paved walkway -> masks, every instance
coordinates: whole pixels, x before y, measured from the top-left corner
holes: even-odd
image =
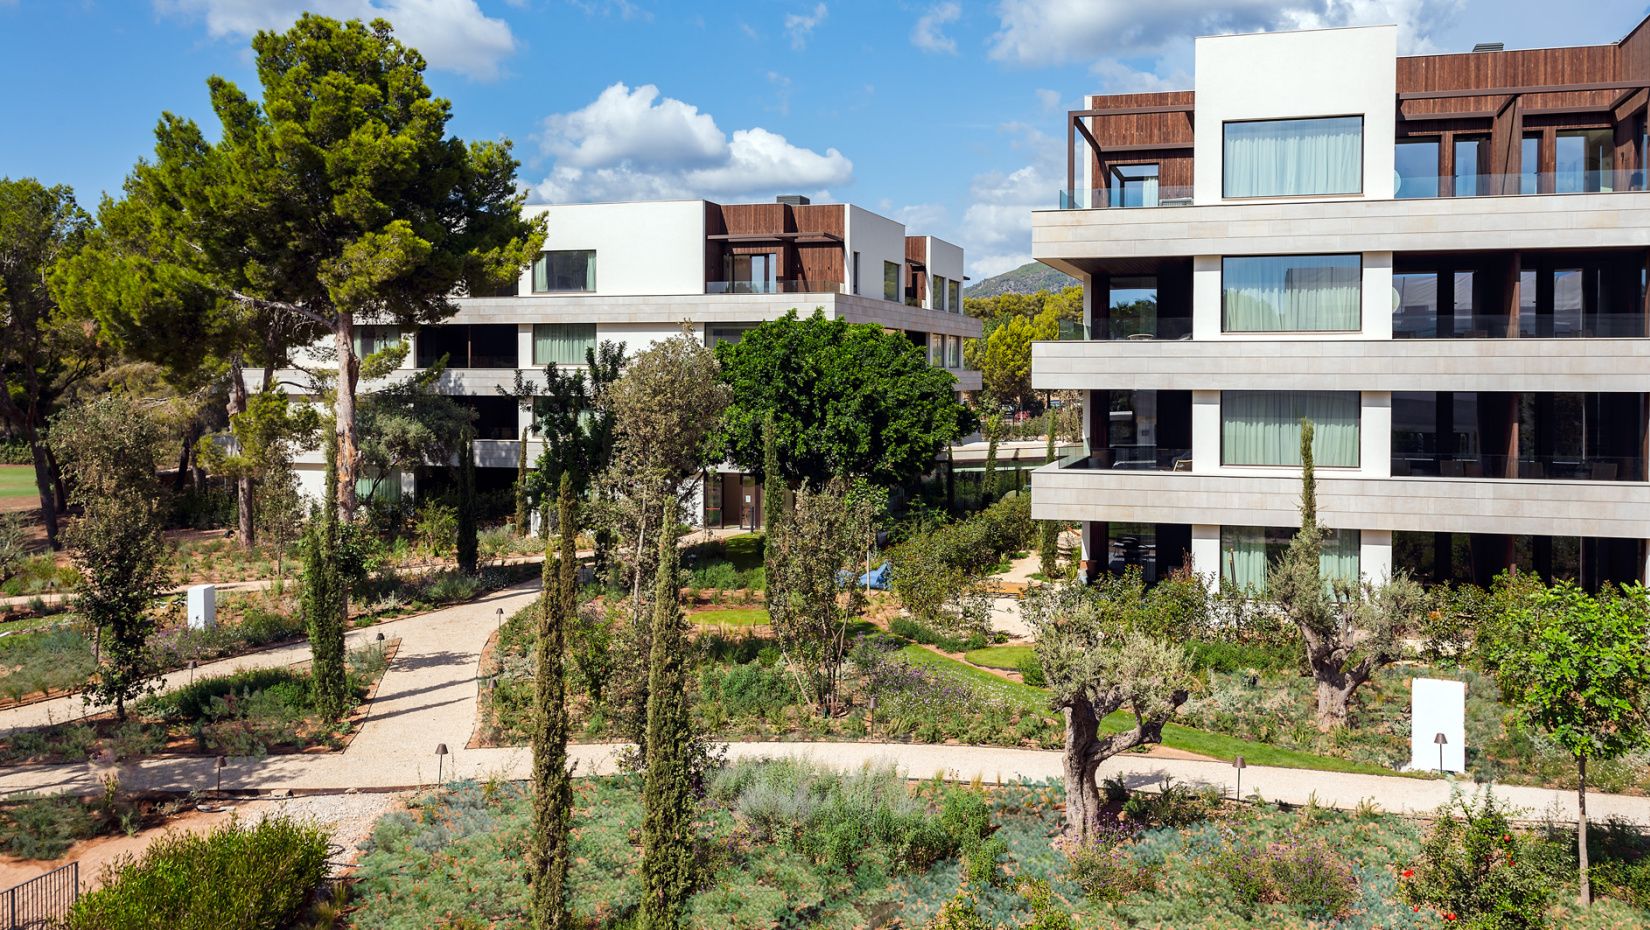
[[[533,580],[470,603],[353,632],[352,642],[381,631],[402,644],[356,737],[344,753],[230,758],[223,773],[223,788],[303,791],[388,790],[435,783],[439,764],[442,777],[522,779],[530,773],[531,759],[527,748],[465,749],[476,719],[478,655],[495,627],[499,607],[508,615],[532,602],[538,583]],[[988,783],[1060,777],[1059,752],[983,747],[907,744],[774,742],[730,744],[730,759],[797,755],[846,770],[878,762],[893,763],[913,778],[982,779]],[[1251,766],[1243,772],[1243,792],[1282,802],[1352,808],[1367,799],[1393,813],[1427,813],[1448,800],[1451,784],[1444,781]],[[212,788],[216,775],[211,757],[153,759],[107,766],[83,764],[15,767],[0,773],[0,795],[24,790],[97,792],[106,774],[116,774],[126,789],[188,790]],[[1108,761],[1102,775],[1121,774],[1135,786],[1150,787],[1166,779],[1232,789],[1234,770],[1225,763],[1128,754]],[[1498,786],[1495,793],[1534,817],[1575,818],[1574,792]],[[1597,821],[1613,817],[1650,825],[1650,798],[1590,794],[1589,813]],[[570,746],[570,755],[580,776],[613,772],[617,744]],[[269,664],[303,658],[308,647],[299,645],[294,652],[215,662],[226,670],[251,660]],[[17,727],[23,715],[40,715],[40,705],[0,712],[0,724]],[[445,745],[448,754],[437,759],[437,745]]]

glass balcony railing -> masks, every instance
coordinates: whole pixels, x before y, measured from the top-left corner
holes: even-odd
[[[1060,463],[1061,468],[1088,470],[1178,471],[1187,472],[1191,471],[1192,458],[1190,449],[1177,449],[1152,445],[1121,445],[1069,457]]]
[[[1602,193],[1646,190],[1644,173],[1638,171],[1620,172],[1613,170],[1576,170],[1555,172],[1489,173],[1454,177],[1448,176],[1395,174],[1395,198],[1400,199],[1428,199],[1457,197],[1581,193]]]
[[[1180,317],[1161,317],[1154,320],[1126,319],[1108,319],[1103,330],[1095,334],[1097,339],[1145,341],[1152,340],[1183,340],[1192,338],[1192,319]]]
[[[1080,190],[1062,190],[1059,194],[1059,209],[1141,208],[1148,207],[1188,206],[1193,203],[1193,190],[1190,186],[1178,187],[1155,187],[1148,189],[1131,186]]]
[[[1530,480],[1640,481],[1645,481],[1644,458],[1637,456],[1568,455],[1521,456],[1511,464],[1507,455],[1394,452],[1391,461],[1392,477],[1493,478],[1515,478]]]
[[[777,294],[800,293],[832,293],[841,291],[842,282],[837,281],[806,279],[783,280],[769,281],[711,281],[706,283],[705,294]]]
[[[1584,314],[1572,312],[1543,315],[1523,313],[1518,320],[1518,336],[1525,338],[1641,338],[1647,336],[1647,319],[1644,313]],[[1509,316],[1481,314],[1442,316],[1426,311],[1416,312],[1411,310],[1395,313],[1393,319],[1393,336],[1398,339],[1501,338],[1509,337]]]

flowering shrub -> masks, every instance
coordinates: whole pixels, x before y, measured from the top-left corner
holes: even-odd
[[[1149,864],[1136,857],[1130,840],[1134,834],[1132,828],[1121,826],[1103,835],[1099,841],[1086,845],[1070,845],[1067,849],[1071,879],[1092,899],[1099,901],[1118,901],[1145,892],[1156,890],[1161,870],[1161,863]]]
[[[1431,908],[1447,921],[1475,930],[1522,930],[1546,926],[1545,912],[1553,897],[1553,884],[1543,864],[1553,853],[1546,841],[1513,831],[1506,811],[1486,789],[1470,802],[1458,794],[1439,811],[1439,819],[1424,840],[1418,862],[1401,873],[1400,896],[1415,909]]]
[[[1264,903],[1287,904],[1313,919],[1332,919],[1346,915],[1357,898],[1357,882],[1347,861],[1321,840],[1269,843],[1262,850],[1244,842],[1229,839],[1204,867],[1227,886],[1243,911]]]

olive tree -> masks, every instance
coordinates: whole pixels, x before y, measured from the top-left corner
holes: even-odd
[[[844,576],[853,576],[872,539],[875,505],[867,493],[854,493],[840,479],[821,489],[797,489],[784,520],[770,524],[766,552],[767,605],[778,644],[801,692],[821,715],[835,712],[842,668],[849,645],[849,627],[858,612],[860,594],[855,584],[844,584]]]
[[[1379,669],[1407,657],[1410,637],[1425,628],[1430,599],[1420,585],[1398,571],[1389,579],[1326,579],[1321,563],[1324,532],[1317,522],[1311,421],[1303,421],[1301,432],[1302,482],[1301,527],[1280,559],[1268,572],[1264,598],[1297,629],[1302,641],[1305,658],[1315,682],[1317,727],[1325,732],[1346,726],[1352,697]]]
[[[1190,574],[1176,575],[1147,591],[1137,571],[1120,576],[1105,576],[1092,586],[1069,584],[1032,588],[1024,602],[1024,615],[1036,638],[1036,655],[1046,677],[1053,705],[1063,713],[1065,723],[1064,772],[1067,830],[1074,839],[1085,843],[1097,837],[1100,826],[1100,798],[1096,777],[1099,766],[1108,758],[1142,745],[1160,742],[1163,728],[1190,696],[1195,680],[1183,643],[1202,619],[1208,596],[1202,582]],[[1103,735],[1100,724],[1110,714],[1121,709],[1134,718],[1128,730]]]

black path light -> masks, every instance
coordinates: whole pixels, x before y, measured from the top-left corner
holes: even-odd
[[[447,746],[444,742],[437,745],[435,752],[438,759],[438,769],[437,786],[439,787],[442,783],[442,769],[444,758],[450,753]]]
[[[221,755],[216,757],[214,764],[214,768],[216,773],[216,793],[221,800],[222,794],[222,779],[223,771],[226,766],[226,757]]]
[[[1241,755],[1236,755],[1233,761],[1233,765],[1236,775],[1236,781],[1234,793],[1234,799],[1241,801],[1242,797],[1241,792],[1241,780],[1242,772],[1246,766],[1245,758]]]
[[[1444,748],[1448,741],[1444,732],[1438,732],[1434,738],[1434,743],[1438,746],[1439,756],[1439,771],[1441,775],[1445,773],[1444,762]]]

